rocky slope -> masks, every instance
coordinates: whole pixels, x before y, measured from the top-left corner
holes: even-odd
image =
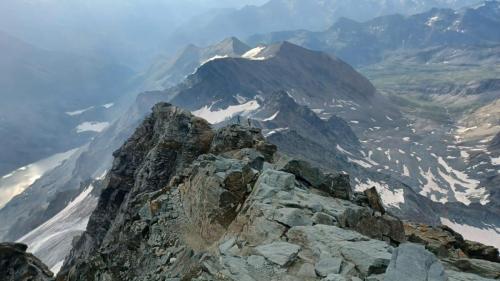
[[[275,146],[266,142],[258,129],[232,125],[214,131],[208,122],[169,104],[160,103],[126,143],[116,152],[113,167],[107,176],[108,183],[101,196],[84,234],[78,239],[56,280],[332,280],[488,280],[495,277],[498,263],[469,259],[491,257],[487,247],[479,246],[479,254],[465,251],[460,259],[474,264],[474,270],[465,273],[458,264],[454,267],[440,261],[422,246],[406,243],[404,223],[384,210],[375,188],[361,193],[352,191],[347,175],[337,172],[325,173],[303,161],[291,159],[278,153]],[[420,229],[410,237],[425,236],[425,232]]]
[[[1,271],[0,280],[3,281],[54,281],[53,275],[45,265],[33,255],[26,252],[27,246],[23,244],[5,243],[0,243],[0,273]]]

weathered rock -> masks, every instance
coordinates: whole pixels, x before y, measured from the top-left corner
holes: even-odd
[[[465,243],[462,248],[465,253],[471,258],[478,259],[482,259],[494,262],[500,262],[499,250],[496,247],[484,245],[480,243],[466,240]]]
[[[341,269],[343,259],[338,257],[334,258],[330,257],[325,257],[327,258],[320,258],[320,260],[316,263],[315,268],[315,272],[316,272],[318,276],[325,277],[331,274],[339,274]]]
[[[336,224],[337,220],[333,217],[325,213],[320,212],[317,212],[311,217],[314,224],[334,225]]]
[[[497,263],[484,260],[474,259],[458,259],[460,260],[455,260],[450,263],[461,271],[478,275],[487,278],[496,279],[500,279],[500,263]]]
[[[361,275],[365,277],[374,274],[383,273],[388,265],[391,257],[391,247],[384,242],[377,240],[373,240],[356,232],[339,228],[334,226],[319,225],[313,226],[303,226],[291,228],[287,233],[288,241],[302,246],[302,256],[305,258],[318,261],[320,257],[344,258],[354,264],[354,265]]]
[[[247,128],[235,124],[219,129],[216,133],[211,146],[210,152],[216,154],[221,154],[225,152],[228,152],[245,148],[256,148],[264,156],[266,161],[271,161],[277,149],[275,145],[269,144],[262,135],[260,129],[254,128]]]
[[[325,174],[318,168],[312,167],[308,162],[301,160],[291,160],[285,163],[281,169],[281,170],[295,175],[297,179],[301,180],[311,187],[313,187],[326,192],[334,197],[343,199],[350,200],[352,195],[352,189],[350,185],[349,176],[344,174]]]
[[[498,250],[494,247],[481,244],[481,243],[464,240],[463,236],[446,226],[430,226],[422,224],[407,222],[404,225],[406,238],[411,242],[423,244],[427,247],[426,248],[438,256],[445,258],[461,259],[467,257],[475,259],[482,259],[494,262],[500,262]]]
[[[262,245],[255,248],[256,252],[264,257],[270,261],[279,265],[284,266],[290,263],[295,259],[297,255],[300,250],[300,246],[293,244],[285,242],[275,242],[271,244]]]
[[[355,230],[363,234],[376,239],[383,240],[397,244],[404,242],[406,240],[403,223],[399,219],[388,214],[378,215],[371,209],[367,208],[360,209],[348,209],[345,213],[339,220],[341,226]]]
[[[326,277],[320,280],[325,281],[348,281],[348,279],[347,279],[343,276],[339,274],[331,274]]]
[[[372,188],[365,190],[364,193],[366,196],[370,207],[376,211],[380,212],[381,214],[385,214],[385,209],[382,203],[382,201],[375,187],[372,187]]]
[[[290,227],[297,226],[299,226],[312,225],[312,221],[309,215],[304,210],[295,208],[282,208],[277,210],[277,213],[275,217],[275,220]]]
[[[461,272],[451,270],[447,270],[449,271],[446,271],[449,278],[448,280],[451,281],[493,281],[494,279],[480,277],[480,276],[474,274]]]
[[[199,231],[201,236],[208,241],[215,241],[219,239],[236,216],[238,207],[242,205],[250,191],[252,186],[256,179],[256,171],[249,166],[249,164],[242,161],[209,154],[200,156],[190,167],[185,173],[187,174],[184,183],[179,186],[184,210],[190,221]]]
[[[446,281],[448,278],[441,263],[438,260],[433,254],[426,250],[424,246],[410,243],[404,243],[394,250],[393,255],[385,276],[384,281],[399,281],[403,280],[422,281],[440,281],[438,280]]]
[[[11,243],[0,243],[0,281],[49,281],[54,280],[52,272],[37,258],[31,254],[26,252],[27,246],[23,244]]]
[[[309,263],[304,263],[300,268],[297,274],[298,277],[307,278],[316,278],[315,266]]]

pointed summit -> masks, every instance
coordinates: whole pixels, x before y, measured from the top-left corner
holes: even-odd
[[[214,46],[214,49],[217,49],[223,51],[223,50],[227,51],[226,53],[232,52],[232,54],[237,55],[241,55],[250,50],[250,47],[237,38],[235,37],[228,37]]]

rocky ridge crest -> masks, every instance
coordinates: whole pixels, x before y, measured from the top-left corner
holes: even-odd
[[[450,280],[467,280],[458,268],[446,269],[434,255],[421,247],[406,243],[405,230],[402,222],[384,210],[377,193],[372,190],[364,193],[352,192],[348,175],[336,172],[326,173],[303,161],[291,159],[278,153],[275,146],[267,142],[258,129],[232,125],[214,131],[207,122],[169,104],[161,103],[154,106],[152,115],[146,119],[131,138],[114,154],[115,160],[106,180],[107,185],[100,197],[98,205],[91,217],[85,233],[74,242],[74,246],[56,280],[299,280],[382,280],[384,275],[390,280],[414,270],[407,254],[420,256],[415,262],[432,265],[412,274],[411,280],[430,280],[426,276],[434,276],[436,280],[447,280],[447,275],[459,277]],[[481,261],[482,268],[493,273],[495,263],[486,265]]]

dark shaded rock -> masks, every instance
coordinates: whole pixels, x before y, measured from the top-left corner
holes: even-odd
[[[385,209],[382,203],[382,201],[375,187],[372,187],[372,188],[365,190],[364,193],[366,196],[370,207],[376,211],[380,212],[381,214],[385,214]]]
[[[66,280],[74,280],[74,278],[85,278],[107,263],[108,255],[113,255],[115,266],[125,263],[125,259],[134,265],[141,266],[140,260],[131,261],[130,256],[134,257],[134,250],[140,240],[139,236],[148,236],[157,229],[153,226],[149,226],[147,222],[140,222],[138,214],[148,197],[140,195],[150,192],[155,192],[167,186],[172,176],[186,167],[201,154],[208,152],[214,135],[209,124],[205,120],[195,117],[188,112],[165,103],[161,103],[154,106],[152,113],[121,148],[114,153],[115,158],[112,169],[109,173],[109,183],[100,196],[99,202],[89,221],[86,231],[76,243],[59,274],[58,278],[65,276]],[[100,273],[116,276],[109,268]],[[173,220],[176,214],[170,214]],[[121,239],[121,243],[116,242]]]
[[[471,241],[466,240],[462,248],[465,253],[471,258],[478,259],[482,259],[494,262],[496,262],[500,263],[499,250],[496,248],[492,246],[488,246],[477,242]]]
[[[404,222],[405,234],[408,240],[408,241],[425,245],[428,250],[440,257],[445,258],[461,259],[466,257],[476,259],[481,259],[499,263],[499,255],[498,251],[495,247],[483,245],[483,244],[466,240],[461,235],[445,225],[437,226],[431,226],[423,224],[419,224],[410,222]]]
[[[497,263],[484,260],[474,259],[459,259],[451,262],[453,266],[464,272],[471,273],[481,276],[485,278],[498,279],[500,278],[500,263]]]
[[[27,247],[25,244],[11,243],[0,243],[0,281],[49,281],[54,280],[52,272],[37,258],[30,253],[26,253]]]
[[[245,148],[255,148],[264,156],[266,161],[271,161],[277,149],[274,145],[268,143],[261,134],[261,130],[256,128],[246,128],[240,125],[235,124],[219,129],[215,134],[213,141],[211,145],[210,152],[216,154],[222,154],[222,153]]]
[[[325,174],[318,168],[313,167],[306,161],[293,159],[287,162],[281,170],[295,175],[300,180],[310,186],[326,192],[334,197],[343,199],[350,200],[352,195],[352,190],[350,183],[349,176],[345,174]]]
[[[392,243],[398,244],[406,241],[403,223],[399,219],[388,214],[381,215],[368,208],[362,208],[360,209],[348,209],[341,219],[339,221],[341,226],[353,229],[367,236]]]

